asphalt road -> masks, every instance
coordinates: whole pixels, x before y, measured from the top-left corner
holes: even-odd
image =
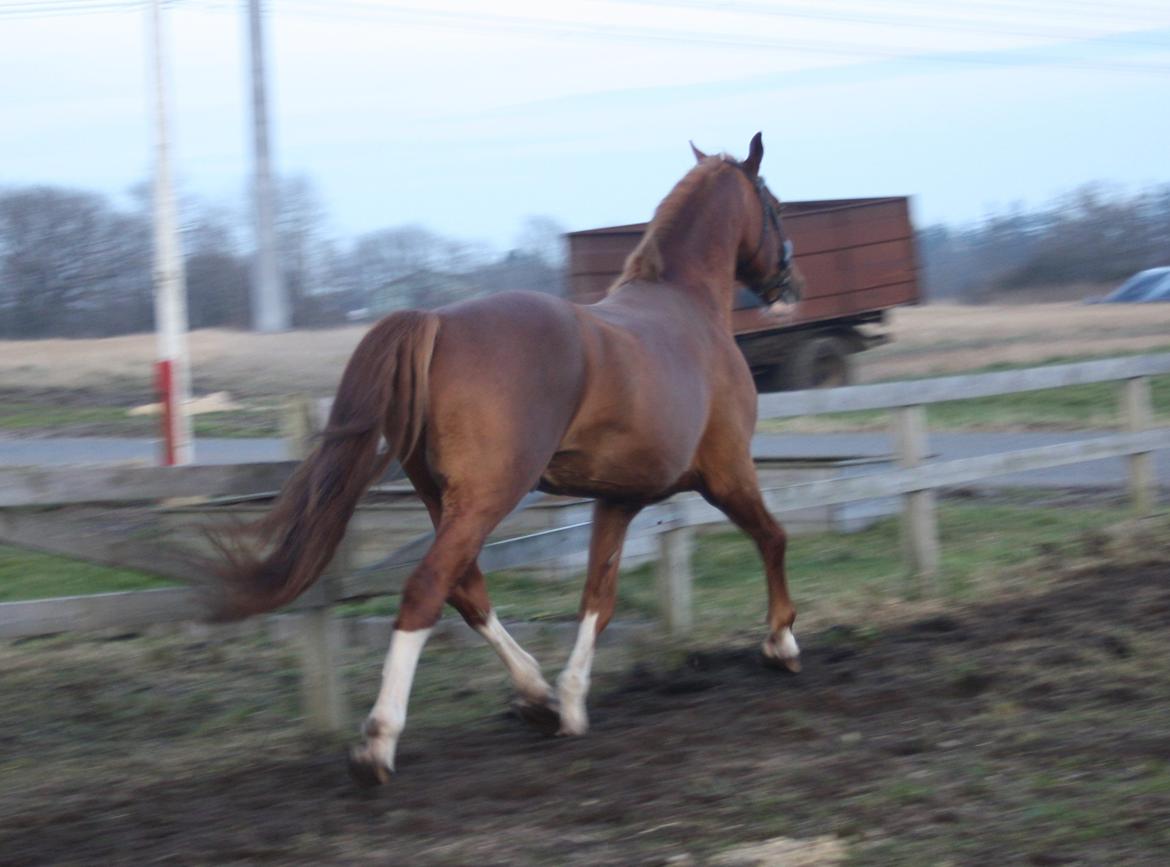
[[[158,446],[152,439],[96,438],[30,439],[0,439],[0,465],[54,465],[134,461],[151,462],[157,458]],[[757,457],[824,458],[887,458],[893,450],[888,436],[881,433],[841,433],[809,435],[758,435],[752,445]],[[1036,447],[1101,435],[1096,432],[1024,432],[1020,433],[935,433],[929,438],[934,458],[951,459]],[[983,481],[983,486],[1014,486],[1067,488],[1080,487],[1112,488],[1124,484],[1127,470],[1124,459],[1108,459],[1059,468],[1019,473]],[[283,440],[275,439],[203,439],[196,442],[196,461],[207,464],[286,460]],[[1170,450],[1156,453],[1155,466],[1160,486],[1170,486]]]

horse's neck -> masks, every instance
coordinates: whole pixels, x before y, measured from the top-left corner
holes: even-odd
[[[693,198],[671,223],[658,233],[657,242],[663,280],[704,298],[729,315],[739,245],[743,230],[741,209],[735,200],[736,191],[729,178],[722,178]]]

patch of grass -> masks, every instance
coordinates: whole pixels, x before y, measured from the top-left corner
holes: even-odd
[[[940,508],[941,572],[937,586],[947,597],[974,598],[985,592],[987,580],[1009,571],[1025,559],[1076,547],[1083,534],[1126,517],[1124,508],[1038,508],[1027,505],[962,505],[944,503]],[[788,545],[788,572],[791,591],[805,623],[812,615],[835,621],[863,613],[877,601],[903,597],[909,590],[902,561],[899,520],[886,519],[856,534],[823,533],[794,537]],[[761,561],[753,543],[738,531],[725,530],[699,535],[693,557],[694,609],[698,628],[704,632],[756,628],[765,616],[766,590]],[[582,580],[554,581],[528,573],[498,573],[489,576],[489,588],[495,608],[503,620],[561,620],[573,618],[578,609]],[[618,617],[654,619],[659,612],[653,567],[649,564],[623,570],[619,584]],[[345,607],[350,614],[393,614],[397,598],[383,597]]]
[[[161,580],[132,571],[107,568],[66,558],[48,555],[8,546],[0,546],[0,602],[85,594],[149,589],[167,585]]]
[[[942,565],[938,588],[946,596],[957,599],[976,598],[987,592],[987,584],[1028,558],[1074,548],[1085,533],[1124,518],[1122,508],[1068,509],[1005,505],[944,504],[940,509]],[[902,562],[898,519],[888,519],[856,534],[820,533],[792,538],[789,545],[788,572],[792,595],[799,606],[803,623],[861,618],[876,604],[905,596],[909,590]],[[763,621],[766,609],[766,590],[761,562],[753,543],[737,531],[719,531],[698,536],[693,561],[696,627],[705,634],[755,630]],[[152,588],[166,585],[151,576],[0,546],[0,601]],[[489,576],[489,587],[496,610],[503,620],[568,620],[576,616],[583,580],[551,580],[532,573],[500,573]],[[659,613],[653,565],[624,569],[619,586],[618,617],[654,619]],[[345,615],[393,614],[398,597],[380,597],[338,608]]]
[[[193,423],[196,436],[231,438],[266,437],[282,436],[281,425],[281,410],[269,407],[225,412],[208,413],[196,416]]]
[[[23,433],[42,432],[136,436],[153,436],[158,434],[159,420],[152,416],[130,416],[123,406],[75,406],[54,404],[2,402],[0,406],[0,431],[4,430]],[[271,405],[197,415],[193,421],[195,435],[209,437],[250,437],[279,436],[281,432],[281,410],[279,406]]]
[[[125,409],[120,407],[98,406],[84,407],[4,402],[0,406],[0,430],[24,431],[69,426],[123,424],[136,427],[146,427],[145,419],[128,417]]]

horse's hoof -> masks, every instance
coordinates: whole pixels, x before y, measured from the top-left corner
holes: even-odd
[[[368,747],[352,747],[348,754],[348,770],[351,777],[360,787],[371,788],[388,783],[391,775],[390,769],[372,756]]]
[[[777,635],[769,638],[762,644],[762,653],[764,664],[773,668],[781,668],[793,673],[799,673],[801,669],[799,649],[791,630],[786,628]]]
[[[780,671],[786,671],[794,674],[801,672],[801,664],[799,656],[785,659],[777,657],[771,656],[765,653],[760,658],[764,667]]]
[[[559,712],[547,703],[530,701],[525,699],[518,699],[513,702],[513,712],[529,727],[543,734],[550,735],[556,734],[561,726],[561,718]]]

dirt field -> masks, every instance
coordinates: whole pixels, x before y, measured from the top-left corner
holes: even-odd
[[[969,306],[935,305],[895,310],[890,330],[896,342],[860,356],[862,380],[956,371],[1000,363],[1029,363],[1054,358],[1142,351],[1170,346],[1170,305],[1089,305],[1065,303],[1010,306]],[[257,399],[307,390],[324,395],[332,392],[350,352],[367,328],[363,327],[266,335],[210,330],[193,332],[190,343],[196,390],[202,393],[226,390],[243,399]],[[126,404],[151,400],[150,369],[156,352],[153,334],[95,340],[0,341],[0,394],[28,399],[44,396],[104,403],[116,400]]]
[[[583,865],[768,863],[718,854],[778,837],[842,847],[855,864],[1163,864],[1170,844],[1170,592],[1164,557],[1118,566],[1099,565],[1050,580],[1041,593],[883,626],[854,622],[803,636],[805,671],[797,677],[762,668],[747,635],[720,646],[633,667],[602,668],[594,682],[591,734],[572,740],[543,738],[503,713],[503,680],[487,651],[432,648],[424,658],[396,779],[381,791],[359,791],[347,779],[340,744],[308,741],[295,732],[296,674],[289,651],[253,640],[220,643],[170,637],[98,641],[50,639],[0,647],[5,697],[0,712],[0,864],[258,863],[571,864]],[[349,674],[355,722],[373,695],[378,659],[362,654]]]

